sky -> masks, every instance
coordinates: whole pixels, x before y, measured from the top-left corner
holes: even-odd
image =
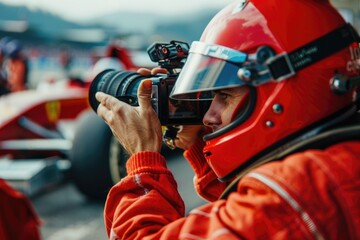
[[[152,12],[158,11],[164,14],[172,14],[203,9],[209,7],[219,8],[220,9],[224,6],[233,1],[234,0],[181,0],[177,1],[171,0],[0,0],[1,3],[12,5],[20,5],[27,6],[30,8],[46,10],[53,13],[61,16],[66,19],[76,21],[85,21],[89,19],[109,13],[113,13],[122,10]]]

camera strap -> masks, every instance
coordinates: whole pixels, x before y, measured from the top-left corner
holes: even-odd
[[[277,55],[267,61],[267,65],[269,69],[274,80],[280,81],[294,75],[298,71],[323,59],[352,44],[359,46],[360,41],[360,37],[351,24],[348,23],[343,26],[295,50],[289,53],[285,53]]]

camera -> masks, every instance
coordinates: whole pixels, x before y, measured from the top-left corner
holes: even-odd
[[[150,78],[152,81],[152,106],[156,112],[160,121],[163,126],[182,125],[194,125],[202,123],[202,119],[208,108],[210,103],[209,101],[195,101],[177,100],[169,98],[169,96],[178,76],[180,71],[184,64],[188,55],[189,47],[187,43],[173,40],[168,43],[153,43],[147,50],[148,54],[151,60],[158,63],[160,67],[168,70],[168,74],[159,74],[148,77],[143,76],[135,72],[125,71],[116,71],[111,69],[105,70],[97,75],[91,83],[89,91],[89,104],[96,113],[99,103],[95,97],[96,92],[100,91],[116,97],[117,99],[133,106],[138,106],[137,90],[141,81]]]

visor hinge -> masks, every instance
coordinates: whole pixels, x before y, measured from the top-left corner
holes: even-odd
[[[237,73],[238,77],[243,81],[247,82],[248,83],[252,82],[256,77],[256,71],[253,69],[247,67],[243,67],[239,69]]]
[[[258,86],[262,84],[266,83],[273,79],[272,75],[267,64],[269,60],[272,61],[272,59],[276,60],[275,53],[272,48],[266,46],[262,46],[257,49],[256,54],[250,54],[248,58],[249,61],[243,64],[243,66],[238,70],[237,74],[240,79],[245,82],[249,85],[254,86]]]

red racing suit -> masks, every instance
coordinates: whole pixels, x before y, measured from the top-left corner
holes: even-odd
[[[167,169],[164,157],[158,153],[150,152],[141,152],[134,155],[127,162],[128,176],[112,188],[108,196],[104,214],[106,229],[109,239],[271,239],[360,239],[360,141],[354,140],[335,144],[323,150],[308,150],[290,155],[282,160],[266,163],[246,174],[237,184],[236,190],[230,193],[226,199],[216,200],[227,185],[219,182],[199,150],[202,146],[198,143],[184,153],[195,171],[196,177],[195,185],[200,195],[210,200],[208,204],[194,209],[185,217],[184,212],[184,204],[177,190],[177,185],[171,172]]]

